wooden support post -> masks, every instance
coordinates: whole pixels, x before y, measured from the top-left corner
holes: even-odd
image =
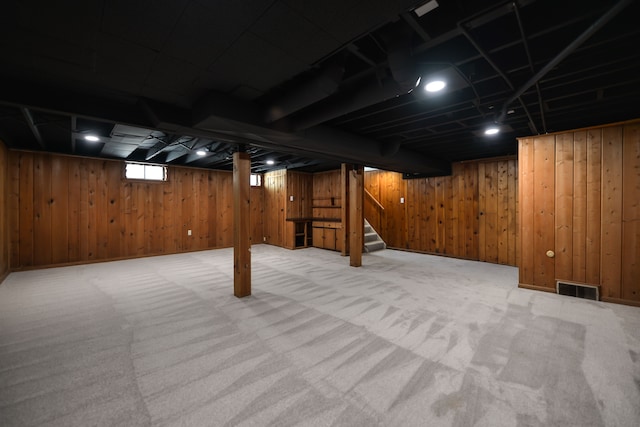
[[[349,255],[349,243],[350,239],[349,230],[350,230],[349,223],[349,175],[350,165],[343,163],[341,167],[341,216],[342,232],[341,236],[342,240],[342,248],[341,255],[345,256]]]
[[[249,153],[237,152],[233,156],[233,178],[234,212],[233,232],[234,240],[234,295],[239,298],[251,295],[251,234],[250,211],[250,169],[251,163]]]
[[[364,172],[362,166],[354,166],[349,172],[349,225],[350,265],[356,267],[362,266],[362,253],[364,241],[364,217],[363,213],[364,195]]]

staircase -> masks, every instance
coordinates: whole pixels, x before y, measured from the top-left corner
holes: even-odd
[[[368,253],[379,250],[386,249],[386,245],[385,243],[376,232],[365,219],[364,226],[364,250]]]

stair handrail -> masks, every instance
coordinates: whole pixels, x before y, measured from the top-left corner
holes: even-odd
[[[365,194],[373,201],[375,205],[376,205],[383,211],[385,210],[384,206],[366,189],[364,189]]]

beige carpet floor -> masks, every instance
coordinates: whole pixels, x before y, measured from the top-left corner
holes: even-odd
[[[242,299],[232,297],[232,249],[227,249],[89,265],[12,273],[0,287],[0,426],[182,425],[204,426],[640,426],[640,309],[518,289],[516,268],[387,250],[363,256],[362,268],[353,268],[337,253],[313,248],[291,251],[265,245],[253,246],[253,296]]]

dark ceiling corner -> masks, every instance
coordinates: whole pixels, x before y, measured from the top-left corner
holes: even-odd
[[[0,135],[10,148],[219,169],[231,169],[230,154],[242,144],[252,156],[252,170],[261,172],[282,167],[311,171],[334,169],[343,161],[403,172],[408,177],[449,174],[452,162],[517,154],[516,137],[597,125],[640,117],[640,52],[632,47],[640,45],[639,6],[635,0],[509,0],[430,1],[404,0],[348,1],[301,5],[287,0],[259,1],[252,10],[242,1],[228,3],[224,10],[192,0],[184,0],[184,14],[177,14],[173,6],[131,7],[126,3],[110,3],[103,14],[103,1],[86,0],[77,15],[43,0],[4,2],[0,78]],[[425,92],[424,86],[436,79],[446,84],[440,92]],[[483,130],[496,124],[501,132],[488,138]],[[154,29],[138,23],[151,21],[166,24]],[[92,144],[85,136],[97,134],[100,140]],[[265,159],[278,160],[271,167]]]

